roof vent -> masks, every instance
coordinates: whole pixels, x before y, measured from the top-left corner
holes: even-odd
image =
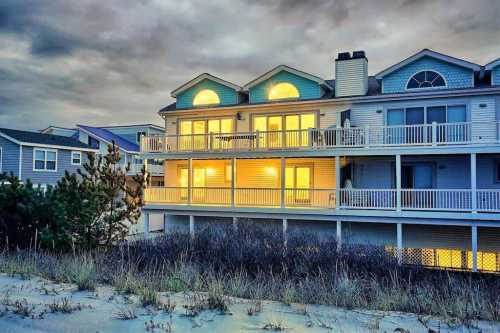
[[[368,88],[368,61],[364,51],[354,51],[352,58],[351,58],[348,52],[338,54],[338,59],[335,60],[335,97],[341,97],[366,95]]]

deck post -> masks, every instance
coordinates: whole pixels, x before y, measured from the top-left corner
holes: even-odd
[[[168,217],[167,213],[164,213],[163,216],[163,229],[165,235],[167,233],[168,223]]]
[[[396,155],[396,201],[396,209],[397,211],[401,211],[401,155],[397,154],[399,155]]]
[[[336,210],[340,209],[340,201],[341,175],[340,160],[340,156],[335,156],[335,175],[336,179],[335,184],[335,208]]]
[[[287,218],[284,218],[282,219],[283,233],[284,246],[286,249],[287,245],[287,241],[288,239],[287,235],[288,223]]]
[[[340,252],[342,244],[341,226],[341,220],[337,220],[336,223],[336,238],[337,248],[337,252]]]
[[[281,166],[280,171],[281,181],[280,183],[281,187],[281,191],[280,200],[281,198],[280,206],[281,208],[285,208],[285,184],[286,180],[285,176],[286,166],[286,161],[284,157],[281,157]]]
[[[478,269],[478,258],[477,253],[478,247],[477,240],[478,242],[477,231],[477,225],[472,225],[471,230],[472,260],[472,271],[477,273]]]
[[[437,144],[437,122],[432,122],[432,133],[432,146],[436,146]]]
[[[194,215],[190,215],[189,218],[189,231],[191,238],[194,238],[195,230],[195,222]]]
[[[231,207],[234,207],[235,205],[235,190],[236,170],[236,158],[232,158],[231,161],[231,191],[230,195],[231,195],[230,199],[230,203]]]
[[[402,264],[403,248],[402,229],[402,225],[401,223],[397,223],[397,261],[400,266]]]
[[[470,156],[470,169],[471,191],[471,207],[472,213],[477,213],[477,162],[477,158],[476,153],[471,153]]]
[[[144,212],[144,226],[143,224],[144,230],[144,238],[147,239],[149,238],[150,222],[150,213],[148,212]]]
[[[238,217],[234,216],[233,218],[232,225],[234,231],[237,231],[238,229]]]
[[[191,205],[192,201],[192,168],[193,164],[192,162],[192,158],[189,158],[188,161],[188,205]]]

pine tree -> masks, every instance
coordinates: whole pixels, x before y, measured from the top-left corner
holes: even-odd
[[[140,174],[134,175],[128,182],[126,175],[130,169],[130,164],[123,168],[120,164],[121,156],[118,148],[114,143],[108,146],[108,155],[96,157],[93,153],[89,154],[88,162],[84,163],[82,171],[78,169],[78,175],[72,174],[66,174],[59,182],[56,189],[64,220],[70,225],[71,235],[75,242],[90,248],[99,245],[108,246],[124,239],[128,234],[130,225],[138,222],[143,204],[142,196],[146,177],[143,169]]]

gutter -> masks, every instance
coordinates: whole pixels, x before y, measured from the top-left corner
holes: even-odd
[[[355,103],[355,102],[360,103],[381,102],[414,99],[424,99],[432,97],[457,97],[473,95],[487,95],[500,94],[500,87],[492,87],[488,88],[478,88],[449,91],[437,91],[419,92],[399,94],[385,94],[370,96],[361,96],[343,97],[331,99],[285,102],[273,103],[251,104],[237,105],[206,108],[198,108],[184,109],[169,111],[158,111],[158,114],[163,117],[165,115],[172,114],[196,112],[203,111],[251,109],[267,108],[279,106],[285,107],[288,106],[297,106],[313,104],[323,104],[327,105],[332,104]]]

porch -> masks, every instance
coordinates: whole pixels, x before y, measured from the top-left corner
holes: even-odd
[[[324,129],[316,128],[293,130],[238,132],[173,135],[145,136],[141,138],[140,147],[142,153],[159,153],[208,152],[265,151],[288,150],[307,150],[341,148],[396,147],[429,146],[447,146],[492,143],[500,142],[500,122],[470,122],[438,123],[434,122],[429,124],[358,127],[333,127]]]
[[[476,157],[460,156],[457,160],[449,159],[448,163],[455,164],[456,170],[447,172],[446,177],[442,176],[427,188],[418,188],[418,184],[409,183],[409,177],[425,182],[425,177],[420,174],[409,174],[408,165],[418,165],[417,171],[426,169],[427,164],[411,158],[403,159],[399,155],[394,159],[369,159],[366,167],[362,162],[346,158],[292,158],[209,160],[165,160],[166,166],[165,187],[148,187],[145,191],[145,201],[150,204],[235,207],[274,208],[324,210],[368,210],[470,212],[500,212],[500,188],[483,183],[480,175],[479,184],[485,188],[477,188]],[[463,177],[457,170],[462,168],[457,161],[470,167],[470,170],[465,169]],[[445,180],[457,177],[461,177],[454,182]]]

